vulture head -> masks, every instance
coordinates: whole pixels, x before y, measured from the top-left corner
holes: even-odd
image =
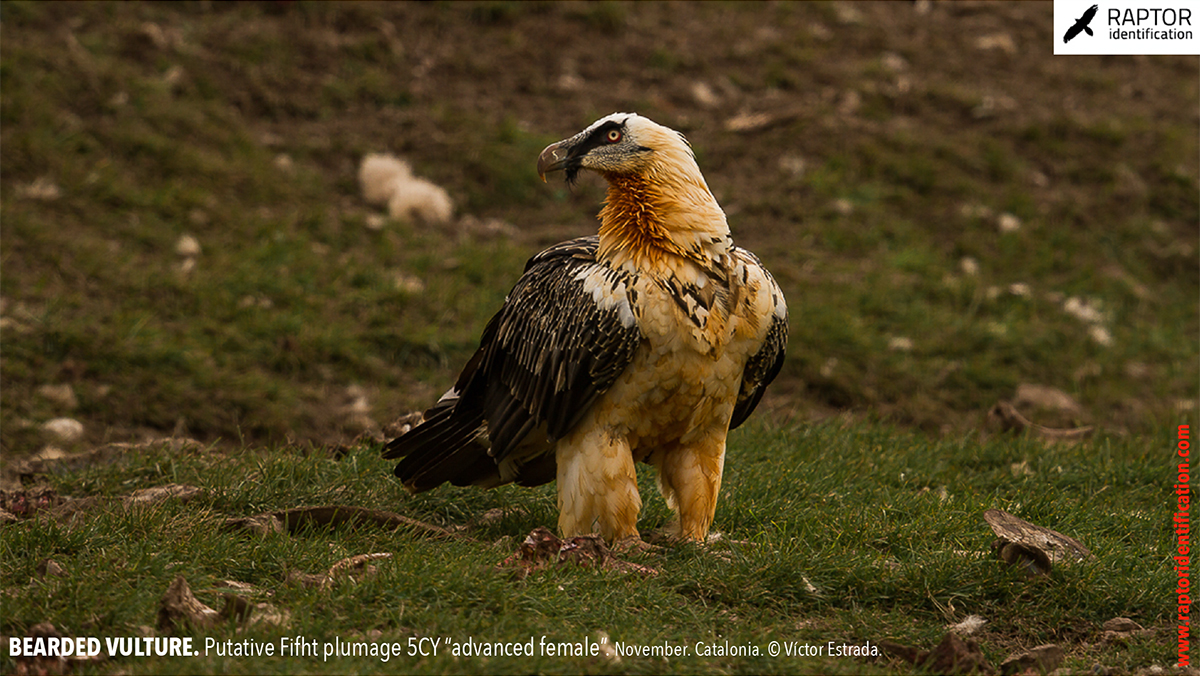
[[[574,136],[546,147],[538,157],[537,172],[544,181],[547,173],[563,169],[568,183],[573,183],[581,169],[590,169],[608,178],[625,175],[643,175],[659,173],[668,166],[676,172],[699,174],[690,145],[682,134],[634,113],[614,113],[598,120]]]
[[[685,259],[696,265],[686,271],[689,279],[698,275],[697,269],[710,267],[732,247],[725,215],[711,193],[696,162],[691,146],[682,134],[634,113],[614,113],[598,120],[574,136],[546,147],[538,158],[537,171],[544,181],[546,173],[562,169],[569,184],[573,183],[583,168],[599,173],[609,184],[604,208],[600,211],[599,257],[613,265],[629,264],[640,269],[669,260]]]

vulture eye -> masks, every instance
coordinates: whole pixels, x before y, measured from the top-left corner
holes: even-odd
[[[614,129],[609,131],[607,135],[607,140],[611,143],[615,143],[621,140],[622,135],[620,131]]]

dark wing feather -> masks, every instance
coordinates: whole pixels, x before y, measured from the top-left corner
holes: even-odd
[[[766,340],[762,348],[748,361],[744,370],[738,397],[730,423],[730,430],[738,427],[750,416],[761,400],[766,388],[774,379],[782,368],[788,336],[788,324],[786,318],[773,316]]]
[[[598,236],[570,240],[547,250],[532,259],[496,319],[498,324],[494,341],[488,346],[483,368],[490,378],[483,403],[494,458],[502,461],[534,428],[544,424],[549,440],[561,438],[576,425],[599,395],[607,390],[633,358],[642,334],[629,312],[624,323],[617,308],[602,309],[586,290],[579,276],[597,268],[616,285],[633,283],[625,274],[607,268],[596,262]]]
[[[739,247],[735,247],[735,254],[744,258],[747,264],[757,266],[766,278],[769,288],[760,291],[772,295],[773,305],[777,310],[770,315],[771,322],[763,344],[759,351],[749,359],[744,369],[738,396],[730,423],[730,430],[738,427],[750,416],[761,400],[766,388],[777,376],[783,365],[788,340],[789,326],[782,291],[773,278],[755,255]]]
[[[597,236],[565,241],[533,257],[503,306],[485,328],[479,349],[464,369],[454,389],[425,414],[426,421],[389,443],[383,457],[404,459],[395,472],[414,493],[448,481],[457,485],[476,483],[495,485],[514,480],[525,485],[536,485],[554,479],[553,458],[546,459],[551,443],[572,430],[598,396],[607,390],[632,359],[642,335],[630,312],[623,315],[615,308],[601,309],[579,278],[596,268],[615,284],[632,283],[618,272],[596,266]],[[532,457],[512,457],[516,476],[503,476],[499,464],[520,448]]]

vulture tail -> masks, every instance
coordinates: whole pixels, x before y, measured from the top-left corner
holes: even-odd
[[[485,462],[493,474],[497,472],[494,461],[487,453],[486,428],[482,411],[459,411],[455,400],[440,403],[428,411],[423,422],[389,443],[383,454],[385,458],[404,458],[395,468],[395,474],[409,490],[415,493],[429,490],[445,482],[461,485],[478,482],[485,475],[480,465]]]

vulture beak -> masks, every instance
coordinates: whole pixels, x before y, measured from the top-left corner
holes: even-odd
[[[537,171],[539,178],[546,182],[545,174],[554,171],[565,168],[569,155],[569,147],[565,147],[564,142],[560,141],[547,146],[541,153],[538,158],[537,165]]]

